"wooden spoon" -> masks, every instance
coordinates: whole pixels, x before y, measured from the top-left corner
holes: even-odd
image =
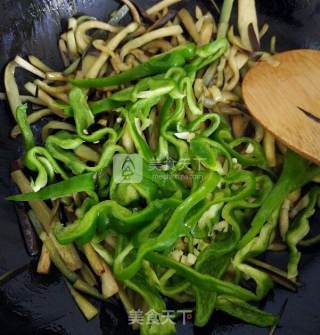
[[[278,54],[272,57],[272,62],[262,61],[252,68],[245,77],[243,84],[243,96],[246,104],[250,112],[266,129],[287,146],[315,163],[320,164],[320,51],[310,50],[295,50]]]

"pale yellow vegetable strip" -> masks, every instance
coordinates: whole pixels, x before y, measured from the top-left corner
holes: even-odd
[[[196,28],[196,26],[192,17],[188,11],[184,8],[178,12],[178,16],[180,19],[185,28],[194,41],[199,44],[200,42],[200,37],[199,33]]]
[[[57,251],[54,244],[53,243],[49,236],[43,231],[39,231],[39,236],[42,241],[46,246],[49,252],[51,261],[60,271],[66,278],[72,282],[76,281],[78,276],[75,272],[71,271],[70,271]],[[33,213],[30,210],[29,214],[29,216],[31,215],[35,216],[33,215],[35,214],[30,214],[30,212]]]
[[[146,10],[147,14],[152,15],[172,5],[181,1],[182,0],[164,0],[157,3],[148,9]]]
[[[125,63],[121,60],[119,55],[114,53],[111,58],[110,62],[115,72],[117,73],[131,69],[132,66]]]
[[[255,141],[259,142],[259,143],[263,140],[265,132],[264,128],[257,122],[253,120],[253,122],[252,120],[255,130],[255,135],[254,137]]]
[[[264,151],[266,156],[267,162],[269,167],[274,167],[277,165],[276,154],[275,143],[275,139],[273,135],[267,131],[266,131],[264,136],[263,143]]]
[[[109,41],[106,43],[106,47],[112,52],[114,51],[125,38],[127,35],[133,32],[138,28],[138,24],[134,22],[128,25],[128,26],[124,28],[116,35]],[[109,58],[109,54],[101,53],[96,62],[92,67],[88,73],[86,75],[87,78],[95,78],[98,74],[100,70],[105,63],[108,59]]]
[[[35,80],[34,83],[36,85],[40,88],[45,92],[54,97],[59,99],[64,102],[68,103],[68,98],[66,94],[64,93],[66,92],[70,89],[70,85],[66,85],[58,87],[51,86],[40,80]]]
[[[64,66],[67,67],[70,63],[68,56],[67,57],[68,53],[67,46],[65,40],[64,41],[61,37],[59,40],[58,46],[59,46],[60,55],[62,59]]]
[[[31,94],[35,96],[44,102],[49,108],[52,112],[60,117],[64,117],[65,116],[63,111],[57,107],[57,105],[54,99],[52,98],[45,92],[41,89],[37,88],[37,86],[33,83],[29,82],[25,84],[25,89]]]
[[[14,60],[21,68],[23,68],[28,71],[34,74],[39,77],[44,79],[46,77],[45,73],[31,64],[27,61],[22,58],[23,57],[17,56],[16,56]]]
[[[98,289],[93,286],[88,285],[87,282],[86,282],[81,279],[77,279],[73,284],[73,287],[79,291],[86,294],[91,295],[91,296],[101,300],[105,300],[105,299],[102,294],[98,291]]]
[[[85,263],[84,262],[80,271],[81,275],[85,282],[89,284],[90,286],[94,286],[97,285],[97,281],[96,278],[92,272],[89,266]]]
[[[235,59],[236,65],[238,70],[240,70],[245,66],[249,59],[249,57],[243,53],[238,52],[235,57]]]
[[[82,144],[74,150],[74,153],[80,158],[86,161],[90,161],[96,163],[98,163],[100,159],[100,156],[96,151],[89,147],[83,144]]]
[[[269,29],[269,26],[266,22],[262,27],[259,33],[259,38],[262,39],[266,33],[267,33]]]
[[[44,72],[53,72],[54,70],[48,66],[39,59],[36,57],[32,55],[30,55],[29,57],[28,55],[29,62],[34,66]]]
[[[30,125],[35,123],[41,119],[42,118],[51,114],[52,114],[51,110],[49,109],[41,109],[41,110],[34,112],[28,115],[27,120]],[[10,135],[12,138],[16,138],[21,132],[19,127],[17,124],[12,130],[10,134]]]
[[[20,94],[21,101],[24,102],[29,102],[35,105],[42,106],[46,106],[46,104],[41,100],[40,99],[33,96],[21,95]]]
[[[19,94],[19,90],[14,76],[15,74],[15,70],[17,65],[14,61],[10,61],[7,65],[5,69],[4,76],[4,84],[8,101],[9,101],[10,108],[13,116],[16,118],[16,110],[19,105],[21,105],[22,102]]]
[[[309,194],[307,193],[306,195],[302,197],[296,205],[290,210],[289,215],[290,219],[293,219],[297,214],[308,206],[309,202]]]
[[[56,239],[52,232],[49,232],[49,236],[54,244],[57,250],[61,257],[64,261],[66,265],[71,271],[75,271],[81,269],[82,265],[82,262],[78,253],[74,245],[72,244],[65,245],[61,245]]]
[[[34,83],[38,86],[43,89],[50,94],[68,93],[70,91],[71,87],[71,85],[70,84],[66,84],[58,86],[53,86],[49,85],[45,82],[40,80],[35,80]]]
[[[100,277],[103,273],[105,271],[104,268],[103,262],[101,258],[96,252],[93,248],[90,243],[87,243],[82,246],[82,248],[84,253],[92,269],[96,275]]]
[[[288,199],[286,199],[283,203],[281,208],[279,220],[279,227],[280,235],[283,241],[285,241],[286,234],[289,228],[289,212],[291,204],[291,201]]]
[[[41,133],[41,137],[44,142],[50,134],[51,132],[51,130],[66,130],[71,132],[75,132],[76,130],[75,126],[71,124],[66,122],[56,121],[50,121],[42,128]]]
[[[162,53],[163,52],[166,52],[172,49],[172,45],[167,41],[163,39],[158,39],[160,40],[155,40],[148,43],[142,47],[143,50],[147,50],[155,48],[156,49],[160,49]]]
[[[98,312],[97,308],[92,304],[83,296],[78,292],[68,283],[67,282],[68,289],[69,287],[70,292],[76,303],[79,308],[87,320],[90,320],[97,316]]]
[[[60,72],[53,72],[55,71],[46,73],[46,79],[52,81],[67,81],[69,78],[62,73]]]
[[[112,273],[112,272],[107,264],[103,262],[104,271],[101,276],[101,281],[102,293],[103,295],[106,299],[112,296],[117,293],[118,293],[119,289],[119,287]]]
[[[197,20],[199,20],[203,17],[203,13],[201,8],[197,5],[196,4],[195,11],[195,15]]]
[[[139,14],[135,6],[128,0],[120,0],[129,7],[133,20],[133,21],[139,23],[137,24],[141,24],[141,19]]]
[[[141,36],[126,43],[122,48],[120,54],[121,59],[125,59],[123,58],[132,50],[138,48],[151,41],[157,39],[170,36],[175,36],[181,34],[183,31],[180,25],[173,25],[175,26],[166,27],[155,30],[147,33]]]
[[[214,30],[214,22],[210,16],[204,16],[204,18],[201,30],[199,34],[200,37],[199,44],[202,45],[206,44],[210,42],[212,38]]]
[[[252,48],[249,36],[248,29],[249,25],[252,24],[253,26],[254,31],[257,38],[259,41],[259,35],[257,15],[255,3],[255,0],[238,0],[238,28],[240,33],[241,39],[243,45],[250,50],[252,50]]]
[[[270,41],[270,51],[272,54],[276,53],[276,46],[277,40],[276,36],[272,36],[271,40]]]
[[[225,85],[224,90],[231,91],[234,89],[239,82],[240,78],[240,75],[236,60],[235,55],[236,57],[237,49],[234,47],[232,47],[228,52],[227,58],[229,67],[233,73],[232,79],[228,82]]]
[[[135,310],[135,308],[132,301],[129,297],[125,291],[125,290],[120,284],[118,294],[121,301],[123,305],[128,316],[132,313],[131,312]],[[138,323],[134,323],[131,327],[135,330],[139,328],[139,324]]]
[[[51,262],[49,252],[45,244],[42,245],[41,254],[38,262],[37,269],[37,273],[42,274],[48,274],[50,270]]]
[[[131,154],[135,152],[135,146],[129,130],[129,127],[126,123],[123,135],[121,138],[121,145],[125,148],[128,153],[132,153]]]
[[[68,24],[67,41],[67,45],[72,58],[73,59],[75,59],[78,55],[76,38],[75,37],[75,31],[77,27],[77,20],[74,18],[72,17],[68,19]]]
[[[86,49],[91,40],[91,38],[85,33],[89,30],[93,29],[97,29],[112,32],[119,32],[121,29],[121,27],[117,27],[101,21],[91,20],[81,23],[77,28],[75,34],[77,45],[80,51],[82,51]]]
[[[292,204],[295,204],[296,200],[297,202],[301,196],[301,189],[298,189],[294,191],[289,194],[288,199],[290,200]]]
[[[143,51],[144,50],[139,49],[135,49],[131,51],[132,55],[134,55],[139,62],[142,63],[146,62],[149,58]]]
[[[234,28],[232,25],[228,31],[227,36],[229,41],[232,45],[236,46],[240,49],[247,50],[249,51],[243,44],[240,38],[241,37],[235,36],[234,29]]]

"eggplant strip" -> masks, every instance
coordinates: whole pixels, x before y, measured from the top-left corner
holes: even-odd
[[[4,82],[6,93],[7,98],[9,102],[10,108],[13,116],[16,118],[16,111],[17,109],[22,103],[20,96],[18,87],[14,75],[15,77],[15,70],[17,66],[17,62],[11,61],[12,62],[8,63],[5,69],[4,78]]]
[[[151,7],[146,11],[148,15],[153,15],[158,12],[159,12],[165,8],[166,8],[181,1],[182,0],[162,0]]]
[[[60,117],[65,117],[63,110],[58,107],[58,105],[54,99],[41,89],[37,88],[38,87],[34,84],[30,82],[29,82],[25,84],[25,89],[31,94],[43,101],[53,113]]]
[[[141,24],[141,19],[138,11],[134,4],[132,3],[128,0],[120,0],[126,5],[127,5],[130,10],[133,20],[133,21],[139,23],[137,24]]]
[[[87,48],[91,41],[91,39],[86,33],[88,30],[95,29],[103,30],[109,32],[118,33],[121,29],[121,27],[117,27],[112,25],[108,23],[102,22],[100,21],[91,20],[81,23],[77,28],[75,34],[77,45],[80,51],[84,51]]]
[[[40,257],[38,262],[37,269],[37,273],[42,274],[48,274],[50,271],[51,264],[50,255],[48,250],[45,244],[43,244]]]
[[[54,72],[54,70],[50,67],[44,63],[38,58],[33,55],[29,55],[31,56],[28,56],[28,59],[31,64],[40,70],[45,73],[48,72]]]
[[[85,317],[88,321],[91,320],[98,315],[98,311],[96,307],[92,304],[83,296],[79,293],[68,283],[67,284],[69,290],[77,305]]]
[[[140,37],[139,37],[128,42],[123,46],[120,52],[120,56],[123,60],[125,56],[130,53],[131,50],[138,48],[151,41],[157,39],[170,36],[175,36],[182,33],[182,29],[179,25],[175,25],[175,26],[166,27],[155,30],[145,34]]]
[[[194,41],[198,44],[200,44],[200,36],[197,30],[193,19],[189,12],[184,8],[178,12],[178,15],[182,23],[187,31]]]
[[[131,23],[126,27],[124,28],[108,42],[107,41],[106,46],[112,53],[119,45],[127,36],[129,34],[135,31],[138,27],[137,23]],[[92,67],[88,73],[86,74],[86,78],[95,78],[98,74],[102,67],[108,59],[110,55],[103,53],[101,53],[96,62]]]
[[[15,207],[19,220],[20,227],[22,231],[23,236],[28,254],[31,256],[36,256],[39,252],[38,242],[34,231],[31,223],[26,212],[26,209],[23,203],[15,203]]]
[[[51,230],[50,225],[52,218],[51,211],[44,201],[38,200],[33,200],[28,202],[33,211],[35,216],[48,234]],[[65,256],[68,264],[72,270],[81,269],[81,262],[80,258],[73,245],[62,246],[54,239],[57,245],[61,254],[61,255]],[[29,182],[21,170],[16,170],[11,173],[11,179],[15,182],[22,193],[34,192]]]

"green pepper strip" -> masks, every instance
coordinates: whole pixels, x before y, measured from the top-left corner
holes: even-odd
[[[196,236],[199,231],[198,224],[197,226],[199,220],[205,212],[209,210],[211,206],[221,204],[221,208],[225,202],[229,202],[224,208],[222,213],[223,217],[233,228],[234,240],[238,243],[240,239],[240,233],[241,234],[238,220],[234,218],[233,213],[234,210],[240,208],[247,209],[253,209],[260,206],[260,202],[253,204],[244,199],[254,195],[256,184],[254,174],[248,171],[243,171],[237,170],[230,173],[223,179],[227,186],[237,183],[244,183],[243,187],[232,193],[228,191],[227,187],[221,192],[217,191],[214,198],[205,202],[202,208],[193,215],[187,220],[186,225],[192,235]],[[270,184],[263,188],[263,191],[268,192],[270,189]]]
[[[202,251],[198,257],[195,268],[198,272],[220,279],[230,263],[231,256],[231,252],[236,244],[237,239],[233,239],[235,243],[228,239],[225,241],[216,241]],[[204,326],[209,320],[213,312],[216,303],[217,293],[215,292],[210,292],[200,289],[197,285],[193,285],[196,301],[196,307],[195,324],[200,327]]]
[[[84,141],[77,136],[64,131],[60,131],[53,135],[49,136],[46,141],[46,147],[51,155],[56,159],[62,162],[75,174],[80,174],[85,171],[92,172],[97,172],[110,165],[112,161],[113,157],[116,152],[124,153],[125,151],[121,146],[114,144],[116,133],[113,131],[110,132],[111,135],[109,140],[104,144],[101,156],[97,165],[93,167],[89,166],[73,153],[65,149],[73,150],[80,146]]]
[[[122,281],[128,287],[129,287],[140,295],[141,295],[144,300],[148,305],[149,308],[155,310],[153,311],[162,312],[165,308],[165,304],[162,298],[159,293],[154,286],[149,283],[144,273],[141,269],[134,277],[129,280]],[[118,257],[121,252],[126,252],[127,249],[129,253],[133,248],[132,244],[125,245],[127,239],[126,239],[124,235],[118,235],[117,245],[115,252],[115,257]]]
[[[110,99],[121,102],[135,102],[139,99],[149,99],[158,97],[163,95],[168,94],[174,89],[175,89],[176,85],[175,81],[171,79],[167,79],[156,77],[152,77],[146,78],[140,81],[135,85],[122,90],[115,93],[110,97]]]
[[[202,137],[209,137],[217,130],[219,126],[221,121],[221,117],[217,114],[211,113],[213,114],[208,114],[202,115],[198,117],[193,121],[186,126],[186,130],[193,132],[199,132],[199,136],[201,134]],[[208,119],[211,123],[210,125],[205,128],[207,129],[202,129],[200,130],[198,129],[200,125],[207,121]]]
[[[247,258],[251,257],[255,257],[265,252],[269,245],[273,230],[274,230],[278,222],[279,210],[280,206],[278,203],[278,208],[274,211],[266,224],[262,228],[259,235],[251,240],[248,244],[238,251],[234,258],[233,263],[234,267],[241,272],[246,273],[249,277],[254,279],[257,285],[256,291],[257,293],[257,297],[260,299],[264,298],[272,287],[273,283],[269,276],[265,273],[249,265],[243,263]]]
[[[123,106],[123,102],[120,101],[116,101],[109,97],[96,101],[92,102],[89,103],[89,105],[93,114],[97,114],[99,113],[112,111],[117,109]]]
[[[151,161],[154,159],[154,155],[150,148],[144,139],[141,135],[138,130],[135,122],[135,118],[133,114],[130,110],[128,111],[124,109],[122,109],[122,113],[125,117],[128,125],[129,131],[136,148],[138,152],[143,158],[143,159],[147,161]]]
[[[60,174],[63,179],[68,179],[67,175],[48,151],[46,148],[36,146],[31,149],[25,154],[24,159],[25,164],[30,170],[38,172],[36,180],[31,182],[32,187],[35,192],[47,185],[48,179],[48,175],[52,177],[54,176],[54,172]]]
[[[188,43],[173,49],[168,52],[152,57],[147,61],[129,70],[123,72],[119,74],[102,78],[92,79],[88,79],[72,80],[71,83],[76,86],[84,88],[92,88],[105,87],[123,84],[124,83],[153,75],[165,72],[172,67],[176,67],[183,66],[187,60],[192,58],[194,56],[196,47],[193,43]]]
[[[35,142],[32,131],[27,119],[27,105],[25,104],[17,107],[16,114],[16,120],[20,128],[24,143],[24,147],[25,151],[27,151],[31,149],[35,146]]]
[[[154,217],[165,210],[176,207],[181,201],[174,199],[164,199],[162,200],[156,200],[152,202],[144,209],[138,212],[133,212],[126,208],[111,200],[104,201],[94,206],[86,213],[82,219],[66,227],[59,225],[54,226],[54,233],[58,241],[62,244],[68,244],[76,240],[81,240],[81,244],[91,240],[97,230],[105,230],[111,228],[119,232],[126,233],[131,232],[140,228],[151,222]]]
[[[78,176],[72,177],[64,181],[54,184],[48,186],[44,188],[37,192],[33,192],[16,195],[11,196],[7,198],[7,200],[18,201],[43,200],[58,198],[74,194],[74,193],[85,192],[91,194],[95,191],[94,173],[88,173]]]
[[[78,136],[85,141],[90,142],[97,142],[106,135],[109,134],[112,142],[114,142],[117,136],[116,132],[112,129],[107,127],[100,129],[89,135],[87,134],[87,130],[94,122],[94,116],[87,102],[87,97],[83,90],[79,88],[74,88],[70,91],[69,98],[69,102],[72,108],[76,126]]]
[[[191,78],[187,77],[186,77],[181,81],[181,85],[180,86],[182,91],[185,91],[187,106],[188,104],[189,109],[193,115],[202,115],[203,113],[203,109],[198,107],[199,103],[196,100],[194,95],[193,86],[193,81]]]
[[[149,240],[145,242],[139,247],[135,260],[130,265],[125,268],[122,267],[122,262],[126,255],[119,255],[119,257],[115,259],[114,268],[114,272],[117,277],[122,280],[131,278],[138,271],[145,256],[151,251],[156,250],[160,251],[169,249],[176,241],[179,237],[186,234],[186,227],[184,224],[185,219],[190,210],[205,198],[208,194],[212,192],[221,178],[217,174],[211,172],[206,175],[205,179],[198,189],[183,201],[176,209],[165,227],[158,237]]]
[[[162,276],[159,280],[159,289],[162,294],[171,297],[184,292],[189,289],[191,283],[186,280],[185,279],[181,280],[173,285],[169,286],[167,284],[170,278],[176,274],[176,271],[172,269],[168,269]]]
[[[222,129],[216,132],[212,137],[221,144],[231,155],[237,159],[239,163],[245,166],[255,166],[263,168],[266,166],[266,159],[259,143],[254,140],[250,138],[245,137],[241,137],[233,140],[230,129]],[[240,154],[235,148],[243,144],[252,145],[253,148],[253,152],[249,154]]]
[[[187,64],[184,68],[190,77],[194,77],[197,72],[198,71],[208,65],[212,63],[221,57],[227,51],[229,47],[229,41],[225,38],[220,38],[215,41],[207,44],[196,49],[196,56],[194,60],[189,64]]]
[[[286,154],[283,170],[281,175],[273,190],[270,193],[255,216],[251,224],[251,227],[243,237],[239,243],[239,248],[241,248],[248,244],[259,232],[265,223],[277,208],[287,197],[294,190],[301,187],[313,179],[317,175],[320,173],[320,167],[309,166],[309,162],[290,150]]]
[[[317,203],[317,200],[320,194],[320,187],[313,187],[309,192],[309,202],[307,207],[295,218],[286,235],[286,242],[288,246],[289,250],[288,274],[288,278],[295,278],[298,274],[298,265],[301,257],[301,253],[297,250],[297,244],[308,234],[310,230],[309,219],[315,212],[315,207]]]
[[[200,163],[201,163],[207,168],[213,171],[215,171],[222,175],[225,173],[219,160],[218,161],[219,155],[223,155],[227,159],[229,168],[232,167],[232,160],[230,155],[228,151],[219,143],[210,139],[203,137],[197,137],[191,141],[190,146],[190,151],[192,156],[198,158]]]
[[[163,150],[163,146],[167,147],[167,142],[175,146],[179,157],[178,161],[175,167],[178,171],[180,167],[185,168],[185,163],[190,161],[189,156],[189,151],[188,146],[186,142],[175,137],[174,132],[169,130],[171,128],[177,128],[177,124],[183,121],[185,112],[183,106],[183,99],[175,99],[175,109],[171,110],[174,100],[170,97],[168,97],[160,112],[160,134],[159,145],[157,150],[158,154],[157,153],[158,158],[168,158],[168,150]]]
[[[176,83],[172,80],[167,80],[160,78],[146,78],[134,86],[129,87],[115,93],[109,97],[90,103],[90,106],[93,114],[97,114],[102,112],[116,110],[123,106],[129,102],[136,102],[140,104],[136,106],[136,110],[139,112],[141,108],[143,109],[150,104],[149,111],[152,106],[157,104],[163,95],[167,93],[170,93],[176,89]]]
[[[244,301],[234,297],[223,295],[217,297],[216,305],[217,309],[244,321],[251,324],[261,327],[268,327],[274,325],[279,321],[279,317],[275,315],[265,312],[255,307],[250,305]]]
[[[221,280],[205,274],[201,274],[201,273],[170,258],[155,252],[152,252],[146,255],[146,257],[150,262],[166,267],[176,270],[178,274],[185,278],[191,283],[209,292],[215,292],[229,295],[245,300],[256,300],[255,294],[237,285]]]

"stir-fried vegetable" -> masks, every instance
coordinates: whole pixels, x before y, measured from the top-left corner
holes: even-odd
[[[175,13],[167,8],[180,0],[164,0],[146,10],[129,0],[124,0],[125,5],[107,23],[84,16],[68,19],[68,31],[60,36],[59,47],[66,70],[57,72],[32,55],[28,61],[19,56],[9,63],[5,71],[6,94],[16,123],[11,135],[15,138],[21,134],[24,150],[19,169],[11,174],[22,194],[9,196],[9,200],[27,202],[30,208],[29,217],[43,245],[37,271],[45,275],[54,264],[67,280],[71,294],[87,319],[93,318],[99,311],[77,291],[103,301],[118,293],[129,315],[133,309],[146,311],[141,320],[141,334],[175,334],[174,321],[164,318],[165,296],[180,302],[194,302],[195,326],[205,326],[216,309],[220,310],[244,321],[262,327],[276,326],[280,318],[250,304],[267,296],[274,284],[296,291],[300,256],[299,245],[311,245],[319,241],[319,236],[309,236],[309,221],[319,203],[319,187],[303,187],[320,178],[320,169],[281,145],[248,114],[241,95],[241,86],[244,75],[255,62],[269,53],[260,51],[260,39],[268,27],[259,30],[254,0],[238,0],[238,37],[230,23],[234,0],[224,0],[218,25],[211,13],[205,13],[197,5],[195,17],[184,8]],[[289,250],[288,270],[279,269],[257,258],[267,250]],[[39,78],[25,84],[32,97],[21,96],[13,74],[18,65]],[[120,20],[130,10],[134,22],[122,27]],[[25,101],[43,108],[29,114]],[[33,125],[43,121],[40,140]],[[249,280],[255,281],[255,291],[249,290],[244,283]],[[150,312],[158,313],[157,323],[149,321]],[[78,252],[84,255],[82,262]],[[271,53],[275,52],[273,42]]]

